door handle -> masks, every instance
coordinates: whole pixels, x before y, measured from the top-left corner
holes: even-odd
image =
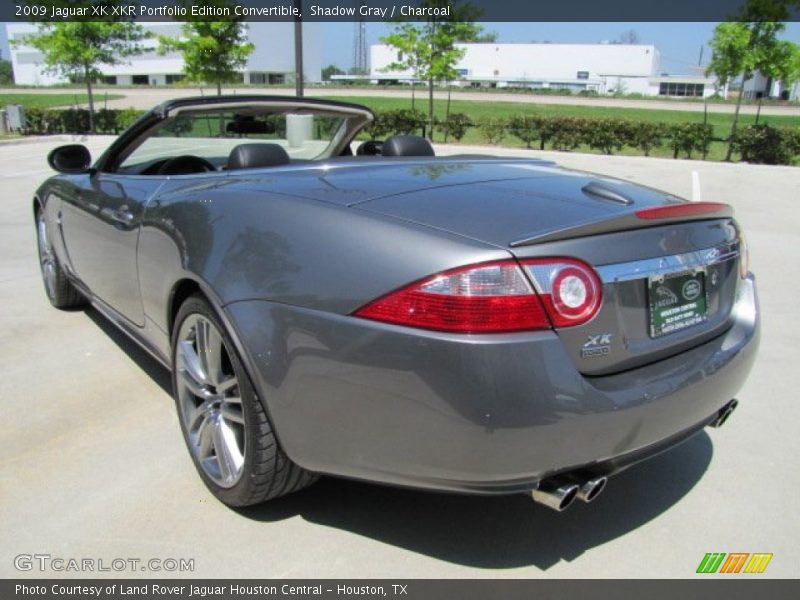
[[[134,214],[129,210],[127,205],[122,205],[117,210],[113,210],[106,209],[103,211],[108,217],[110,219],[125,226],[130,226],[134,219]]]

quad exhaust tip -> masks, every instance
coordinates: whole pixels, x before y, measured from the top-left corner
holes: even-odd
[[[532,497],[534,501],[560,513],[570,506],[577,496],[579,488],[576,484],[549,479],[540,482],[539,487],[531,492]]]
[[[718,428],[722,426],[729,418],[737,407],[738,405],[738,400],[733,399],[721,409],[719,411],[714,419],[709,425],[714,428]]]
[[[582,472],[574,472],[566,475],[546,479],[540,482],[538,488],[531,492],[532,499],[536,502],[559,512],[565,511],[577,498],[587,503],[592,502],[605,488],[608,479],[604,476]]]
[[[590,476],[590,479],[585,479],[580,483],[578,483],[579,487],[577,497],[580,500],[587,503],[591,502],[598,497],[605,487],[607,482],[607,477],[603,476]]]

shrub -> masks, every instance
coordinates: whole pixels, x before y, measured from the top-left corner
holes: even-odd
[[[532,115],[526,115],[513,115],[508,122],[508,132],[515,137],[526,143],[526,148],[531,148],[531,142],[540,138],[541,132],[541,125],[543,121],[540,117]]]
[[[416,134],[424,131],[427,120],[424,114],[414,109],[400,109],[396,110],[378,111],[374,112],[375,118],[365,129],[365,130],[371,140],[382,139],[390,135],[399,134]]]
[[[490,144],[497,144],[503,137],[506,131],[506,121],[500,118],[485,117],[480,120],[478,124],[481,133],[486,142]]]
[[[389,131],[386,120],[382,112],[375,112],[373,121],[368,124],[362,132],[366,133],[368,138],[372,140],[382,139],[387,135]]]
[[[766,124],[746,126],[738,131],[733,142],[734,149],[741,153],[742,160],[753,163],[772,164],[791,164],[793,155],[797,155],[800,150],[800,141],[797,131],[776,129]]]
[[[427,121],[426,116],[421,112],[415,109],[400,109],[394,110],[386,111],[385,115],[389,128],[389,132],[395,134],[416,134],[424,131]]]
[[[122,109],[117,111],[117,128],[121,131],[127,128],[131,125],[143,115],[144,111],[139,110],[132,108]]]
[[[710,144],[713,139],[713,126],[701,123],[684,123],[670,126],[668,132],[669,143],[673,150],[673,157],[677,159],[680,152],[684,152],[687,158],[691,158],[693,150],[702,153],[703,157],[707,155]]]
[[[642,122],[640,123],[630,123],[629,136],[628,145],[638,148],[643,152],[645,156],[649,156],[652,149],[660,147],[663,142],[663,138],[668,130],[668,126],[662,123]]]
[[[446,141],[447,137],[451,137],[458,142],[464,137],[468,128],[474,125],[471,120],[466,114],[460,113],[451,113],[447,118],[441,121],[437,122],[437,129],[443,133]]]
[[[568,151],[573,149],[580,145],[584,140],[582,124],[582,119],[571,117],[555,117],[551,119],[552,127],[552,133],[551,140],[553,148],[562,151]]]
[[[60,124],[59,113],[45,108],[32,107],[25,110],[26,122],[26,133],[35,135],[40,134],[60,133]]]
[[[62,126],[65,133],[70,133],[83,134],[90,132],[90,124],[89,111],[86,109],[65,109],[60,111]]]
[[[606,154],[613,154],[614,149],[618,151],[624,146],[630,144],[632,137],[632,130],[636,127],[627,121],[619,119],[604,119],[594,120],[583,119],[576,125],[582,134],[578,136],[593,149],[597,149]]]

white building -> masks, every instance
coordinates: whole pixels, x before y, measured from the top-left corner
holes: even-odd
[[[256,47],[242,73],[243,83],[256,85],[289,83],[295,80],[293,22],[253,22],[248,24],[248,38]],[[156,50],[158,45],[157,36],[179,37],[181,33],[181,24],[174,23],[143,23],[142,27],[153,35],[141,43],[147,49],[143,54],[131,57],[126,64],[101,66],[105,84],[112,85],[162,85],[176,82],[182,79],[183,60],[179,53],[171,53],[161,56]],[[33,24],[6,24],[7,33],[11,49],[11,60],[16,83],[23,85],[50,85],[68,82],[64,77],[48,73],[44,67],[42,54],[30,46],[15,46],[13,42],[38,30]],[[303,50],[304,75],[307,82],[317,82],[321,80],[322,58],[320,23],[304,21]]]
[[[760,98],[775,98],[785,100],[791,100],[795,101],[800,99],[800,80],[787,85],[784,81],[767,77],[757,71],[753,77],[744,82],[742,91],[745,100],[754,100]]]
[[[466,53],[456,66],[460,78],[452,84],[465,86],[518,87],[534,89],[568,89],[573,92],[595,92],[599,94],[622,93],[635,93],[654,96],[710,96],[715,92],[714,80],[695,76],[673,77],[660,75],[660,53],[654,45],[514,43],[457,44]],[[370,79],[375,82],[409,82],[413,79],[411,71],[386,70],[389,64],[403,60],[402,54],[389,45],[372,45],[370,55]]]

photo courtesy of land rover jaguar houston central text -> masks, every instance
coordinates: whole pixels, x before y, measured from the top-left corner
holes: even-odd
[[[543,505],[561,511],[576,499],[589,502],[603,490],[609,475],[675,445],[709,425],[718,427],[728,418],[756,357],[760,313],[744,237],[727,203],[686,201],[659,191],[604,176],[567,170],[547,161],[474,155],[437,157],[426,139],[405,134],[372,141],[363,132],[374,116],[363,106],[310,99],[253,95],[191,98],[166,102],[142,116],[93,163],[86,147],[72,144],[52,150],[47,161],[58,172],[37,190],[32,205],[46,294],[56,308],[91,304],[171,370],[179,421],[192,460],[211,493],[231,507],[258,503],[306,487],[322,474],[428,489],[484,494],[525,493]]]

